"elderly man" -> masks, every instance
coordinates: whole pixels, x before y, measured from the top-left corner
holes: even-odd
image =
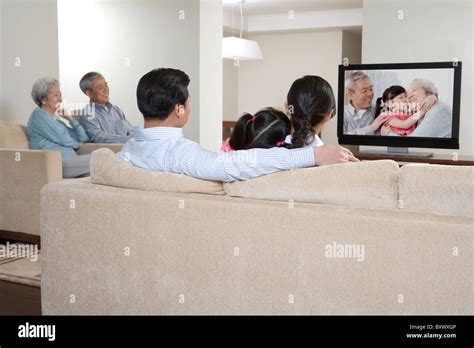
[[[89,72],[82,77],[79,84],[82,92],[90,98],[90,103],[83,109],[82,116],[80,120],[81,124],[87,132],[92,142],[101,143],[126,143],[133,134],[133,126],[127,121],[123,112],[118,106],[114,105],[109,102],[109,88],[105,79],[100,73],[94,72]]]
[[[345,88],[349,101],[349,102],[344,109],[344,124],[343,126],[344,134],[365,135],[374,135],[379,129],[386,119],[387,115],[381,115],[374,120],[375,106],[372,104],[374,95],[373,86],[371,81],[367,75],[362,71],[355,71],[349,75],[345,82]]]

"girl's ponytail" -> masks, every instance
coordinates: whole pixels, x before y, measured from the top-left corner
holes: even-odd
[[[281,111],[269,107],[260,110],[253,115],[246,113],[241,116],[237,122],[234,128],[231,136],[229,142],[230,147],[234,150],[243,150],[257,148],[286,147],[285,139],[291,132],[291,123],[287,116]]]
[[[380,115],[384,106],[383,102],[383,98],[382,97],[378,97],[376,101],[375,112],[374,118],[375,118]]]
[[[248,127],[252,127],[252,124],[256,117],[248,113],[244,113],[239,119],[236,123],[233,129],[232,134],[229,141],[229,144],[232,149],[245,149],[248,145]]]

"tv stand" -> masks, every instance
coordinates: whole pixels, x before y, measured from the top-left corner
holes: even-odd
[[[416,158],[425,157],[432,157],[434,153],[422,152],[409,152],[408,148],[404,147],[388,147],[387,151],[368,150],[360,151],[358,152],[362,155],[373,156],[378,156],[401,157],[412,157]]]
[[[354,151],[354,156],[362,161],[371,160],[377,160],[390,159],[396,161],[399,165],[403,165],[405,163],[418,163],[435,164],[446,165],[469,166],[474,166],[474,156],[458,155],[456,151],[453,151],[453,154],[431,154],[431,156],[426,156],[426,153],[422,153],[422,156],[417,157],[412,155],[416,153],[411,153],[408,155],[401,153],[394,154],[387,151],[379,151],[377,154],[374,150],[371,154],[368,154],[364,151]]]

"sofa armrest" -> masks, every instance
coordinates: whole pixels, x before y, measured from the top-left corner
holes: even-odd
[[[40,194],[40,190],[45,184],[62,180],[62,164],[61,153],[57,151],[29,150],[25,149],[0,149],[0,194],[2,201],[0,209],[0,230],[2,230],[25,233],[35,235],[39,235]]]
[[[94,150],[96,150],[100,148],[107,148],[111,149],[115,153],[119,152],[122,148],[124,144],[116,143],[83,143],[79,149],[75,152],[79,155],[91,154]]]

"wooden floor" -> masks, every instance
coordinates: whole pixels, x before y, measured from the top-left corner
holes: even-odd
[[[41,315],[41,293],[39,287],[29,286],[0,280],[0,315]],[[8,240],[2,239],[0,239],[0,243],[4,243]],[[10,240],[10,242],[16,242]]]
[[[0,315],[41,315],[41,297],[40,288],[4,281],[0,281]]]

